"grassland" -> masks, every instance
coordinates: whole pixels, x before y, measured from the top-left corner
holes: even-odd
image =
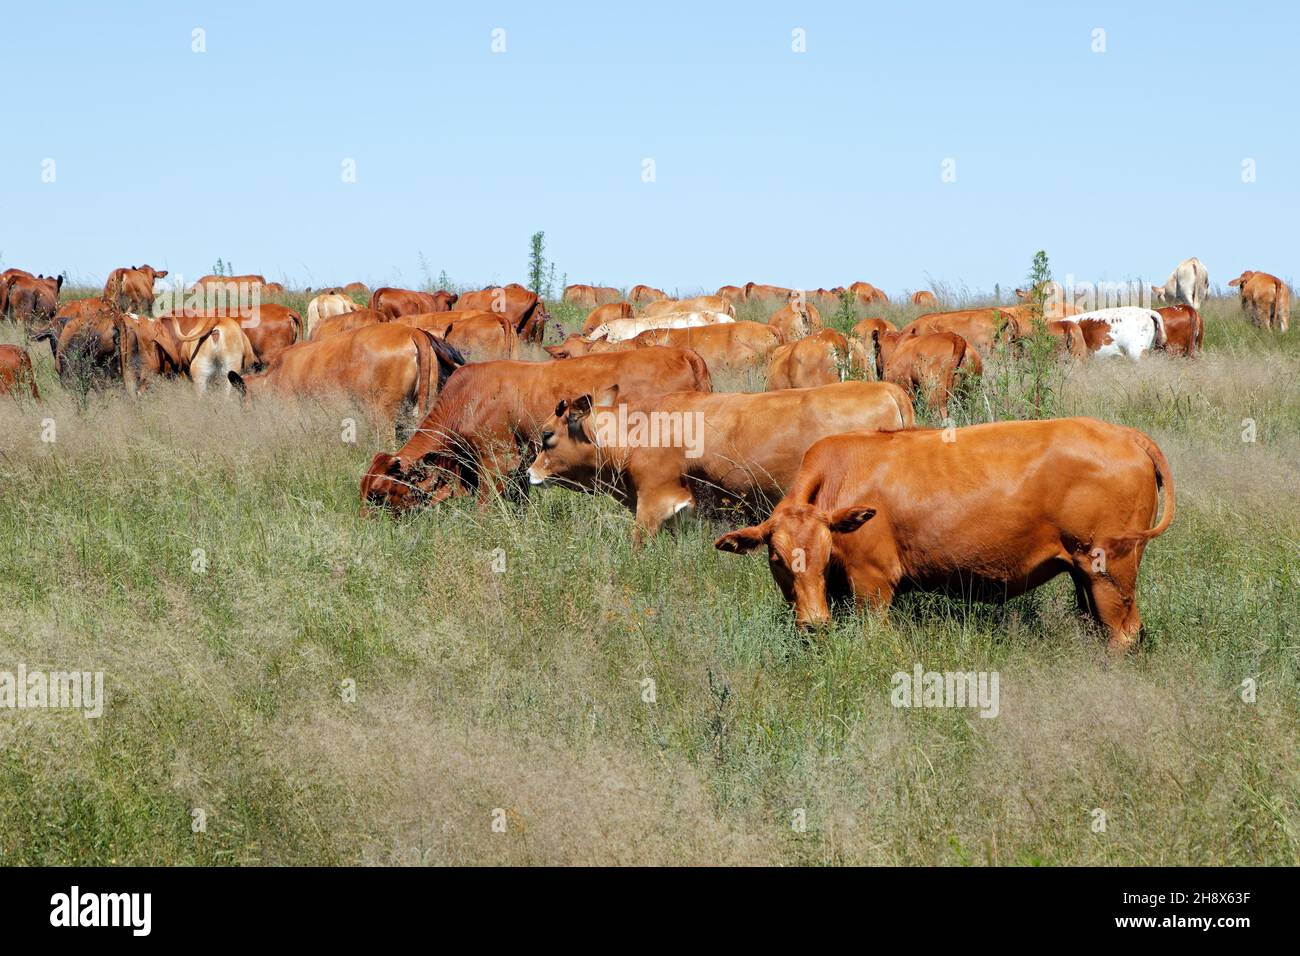
[[[101,720],[59,710],[0,712],[0,864],[159,864],[435,863],[1294,864],[1300,859],[1300,388],[1300,336],[1274,337],[1244,325],[1231,299],[1208,306],[1206,355],[1198,360],[1110,361],[1049,375],[1046,411],[1092,415],[1145,429],[1164,448],[1177,476],[1178,520],[1147,552],[1138,595],[1147,631],[1139,653],[1119,662],[1105,657],[1097,634],[1075,619],[1065,578],[1003,607],[967,606],[933,596],[903,599],[889,618],[846,614],[812,643],[796,633],[761,557],[726,556],[710,546],[723,525],[691,520],[633,553],[629,516],[609,500],[546,488],[522,506],[453,504],[402,522],[358,517],[357,482],[372,453],[386,443],[362,418],[356,444],[341,440],[345,405],[241,406],[172,383],[135,400],[110,392],[81,405],[58,387],[47,351],[33,349],[44,403],[0,401],[0,668],[103,670],[108,700]],[[890,675],[919,663],[930,669],[999,672],[1001,713],[890,707]],[[995,367],[958,415],[963,422],[1026,413],[1024,370]],[[571,327],[582,315],[557,307],[555,315]],[[1254,703],[1241,699],[1247,677],[1258,685]]]

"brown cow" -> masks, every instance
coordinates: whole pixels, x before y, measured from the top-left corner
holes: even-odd
[[[856,338],[851,341],[834,329],[823,329],[807,337],[782,345],[773,351],[769,364],[766,389],[770,391],[793,388],[804,388],[832,384],[851,378],[860,378],[867,368],[866,351],[862,342]]]
[[[1090,353],[1078,322],[1068,319],[1057,319],[1044,321],[1044,327],[1048,333],[1060,341],[1063,352],[1076,359],[1087,359]]]
[[[673,329],[667,328],[645,330],[631,340],[636,347],[663,346],[693,350],[701,356],[713,374],[724,369],[737,370],[765,366],[772,352],[784,341],[778,329],[763,323],[744,321]]]
[[[1007,310],[985,308],[932,313],[920,316],[901,330],[904,335],[917,335],[941,331],[948,331],[958,333],[983,356],[991,353],[996,345],[1016,340],[1022,336],[1021,327],[1015,316]]]
[[[455,306],[460,298],[456,294],[441,290],[435,293],[430,293],[386,287],[374,290],[370,298],[369,309],[385,315],[390,319],[403,315],[426,313],[446,312]]]
[[[631,302],[622,302],[620,303],[609,303],[594,307],[583,322],[582,335],[586,336],[603,324],[618,318],[630,318],[634,315]]]
[[[628,295],[628,302],[639,304],[667,299],[668,297],[663,291],[649,286],[640,285],[633,286]]]
[[[564,290],[562,298],[564,302],[585,307],[592,307],[617,301],[621,296],[620,290],[610,287],[601,287],[579,284],[568,285]]]
[[[138,389],[138,381],[135,342],[127,316],[112,303],[101,298],[96,307],[80,308],[61,325],[51,323],[32,337],[34,341],[48,340],[59,378],[64,387],[79,392],[89,388],[101,388],[114,382],[123,382],[133,395]]]
[[[554,480],[587,490],[608,489],[636,514],[634,542],[655,534],[663,522],[700,502],[737,498],[755,515],[766,514],[782,496],[798,470],[804,452],[816,439],[848,430],[911,428],[914,414],[906,393],[894,385],[870,382],[847,382],[812,388],[763,393],[706,393],[687,390],[620,403],[620,385],[561,401],[542,433],[542,445],[528,472],[532,485]]]
[[[866,305],[879,304],[889,304],[889,299],[885,292],[868,282],[858,281],[851,284],[848,288],[858,303]],[[831,290],[836,294],[842,293],[842,289]]]
[[[31,273],[21,269],[11,268],[0,273],[0,319],[8,315],[8,292],[11,281],[17,277],[36,278]]]
[[[1152,440],[1134,429],[1086,418],[986,423],[958,429],[847,433],[826,438],[810,447],[790,490],[766,522],[721,536],[714,546],[737,554],[767,544],[772,575],[802,625],[829,621],[830,598],[850,593],[860,605],[886,609],[896,594],[912,590],[947,592],[958,598],[1000,602],[1030,590],[1065,571],[1073,578],[1078,609],[1106,627],[1113,652],[1129,648],[1141,629],[1135,589],[1145,545],[1168,529],[1175,513],[1175,487],[1167,459]],[[1165,492],[1164,514],[1153,528],[1161,486]]]
[[[0,345],[0,394],[7,394],[16,399],[20,391],[29,390],[32,398],[36,400],[40,398],[30,356],[26,350],[17,345]]]
[[[555,359],[564,359],[615,351],[626,351],[637,348],[632,339],[610,342],[606,338],[590,340],[579,334],[570,334],[561,344],[543,346],[544,351]]]
[[[351,296],[335,291],[325,291],[314,296],[308,303],[305,330],[306,334],[309,338],[315,330],[318,323],[327,318],[356,311],[358,307],[355,301]]]
[[[111,272],[105,284],[104,295],[115,295],[118,308],[124,311],[142,314],[151,314],[154,301],[154,286],[156,281],[168,275],[168,270],[158,270],[146,264],[142,266],[126,267],[115,269]]]
[[[263,287],[267,283],[263,275],[251,274],[233,276],[209,274],[200,278],[190,287],[190,291],[198,290],[210,285],[218,287],[231,284]]]
[[[870,342],[872,333],[876,331],[887,332],[899,331],[891,321],[878,317],[867,317],[856,323],[851,330],[852,335],[866,342]]]
[[[1163,347],[1166,351],[1193,359],[1201,349],[1204,335],[1204,324],[1200,313],[1195,309],[1186,305],[1160,307],[1155,310],[1162,318],[1165,334],[1165,343]]]
[[[517,358],[519,350],[519,339],[509,319],[498,313],[480,310],[471,312],[428,313],[400,317],[393,321],[425,329],[437,335],[458,349],[467,361],[481,361]]]
[[[491,287],[462,295],[453,308],[458,311],[470,311],[479,310],[490,311],[505,315],[512,323],[521,341],[540,344],[544,341],[545,323],[549,316],[537,294],[515,282],[502,287]]]
[[[370,290],[364,283],[358,282],[351,282],[340,289],[341,293],[351,296],[370,296]]]
[[[250,400],[269,394],[300,397],[342,393],[367,408],[379,421],[396,426],[402,418],[417,419],[428,411],[434,397],[453,371],[465,364],[458,351],[430,332],[407,324],[395,322],[367,326],[334,335],[317,342],[300,344],[281,353],[265,372],[245,377],[235,374],[229,375],[230,382]]]
[[[932,309],[937,309],[939,304],[935,295],[931,292],[927,290],[921,290],[914,293],[911,297],[911,301],[913,305],[919,306]]]
[[[977,378],[982,374],[982,362],[976,349],[957,333],[944,331],[911,335],[906,332],[877,332],[872,333],[872,350],[877,378],[898,384],[913,394],[927,394],[930,409],[940,417],[947,418],[947,402],[955,393],[955,379],[959,370]]]
[[[712,390],[706,364],[693,351],[678,349],[638,349],[549,362],[496,361],[466,365],[451,377],[436,403],[409,441],[396,454],[376,453],[360,485],[362,506],[378,505],[399,512],[477,490],[481,505],[505,490],[509,481],[519,481],[521,466],[529,461],[528,447],[538,442],[543,423],[549,419],[558,402],[566,396],[595,392],[617,382],[630,397],[667,390]]]
[[[63,275],[57,277],[13,275],[7,280],[8,300],[8,315],[15,321],[23,324],[30,330],[45,327],[52,321],[58,309],[58,297],[63,284]]]
[[[1237,278],[1229,281],[1229,286],[1240,288],[1241,307],[1253,323],[1259,327],[1286,332],[1289,327],[1289,307],[1290,293],[1289,288],[1284,281],[1270,274],[1247,270]]]
[[[745,292],[744,288],[732,285],[726,285],[719,288],[716,293],[716,296],[727,301],[733,305],[745,302]]]
[[[351,331],[364,327],[388,322],[388,315],[369,309],[360,309],[340,315],[332,316],[317,323],[307,340],[316,342],[338,333]]]
[[[773,301],[786,301],[794,295],[794,290],[784,287],[748,282],[744,288],[745,301],[750,302]]]
[[[779,330],[785,342],[793,342],[817,331],[822,328],[822,319],[819,309],[810,303],[792,300],[775,312],[768,320],[769,325]]]
[[[257,363],[267,365],[282,351],[296,343],[302,337],[303,325],[301,316],[291,308],[277,303],[263,303],[258,306],[254,316],[241,321],[241,325],[254,351]]]

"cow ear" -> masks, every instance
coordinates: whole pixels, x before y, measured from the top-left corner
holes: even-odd
[[[593,397],[589,394],[584,394],[573,400],[569,414],[569,421],[574,422],[578,421],[587,416],[590,412],[593,405]]]
[[[873,517],[876,513],[876,509],[864,506],[849,506],[835,511],[829,516],[828,525],[831,531],[835,533],[846,534],[855,531]]]
[[[567,400],[562,399],[557,405],[555,411],[556,418],[563,417],[569,404]]]
[[[616,405],[619,397],[619,385],[614,384],[601,391],[595,398],[594,403],[595,407],[609,408]]]
[[[721,536],[715,540],[714,547],[719,550],[739,554],[746,553],[766,543],[770,535],[770,521],[762,524],[739,529]]]

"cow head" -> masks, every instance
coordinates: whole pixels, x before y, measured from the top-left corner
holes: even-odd
[[[826,582],[834,551],[833,534],[853,533],[876,514],[875,509],[860,505],[849,506],[827,513],[810,504],[783,504],[777,506],[768,521],[723,535],[714,542],[717,549],[734,553],[746,553],[766,543],[769,553],[769,568],[785,599],[795,607],[796,622],[801,626],[825,624],[831,619]]]
[[[361,483],[360,494],[363,515],[371,515],[376,508],[400,515],[443,500],[452,495],[455,485],[448,481],[438,482],[440,471],[433,462],[422,459],[408,462],[396,455],[380,451],[374,457]]]
[[[610,414],[617,402],[619,389],[615,384],[595,398],[587,394],[568,400],[561,400],[555,409],[555,417],[542,428],[540,449],[528,472],[530,483],[538,486],[551,479],[584,488],[594,488],[607,456],[593,418]]]
[[[578,357],[589,354],[593,343],[577,334],[571,334],[562,342],[556,345],[543,346],[544,350],[555,359],[564,359]]]

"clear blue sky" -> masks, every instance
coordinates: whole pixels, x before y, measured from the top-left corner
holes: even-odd
[[[841,3],[633,4],[254,3],[252,2],[8,3],[4,16],[0,244],[4,265],[101,280],[110,267],[147,261],[196,278],[222,256],[239,270],[316,285],[356,280],[422,283],[421,258],[462,284],[524,279],[528,235],[544,228],[550,255],[570,280],[690,289],[750,280],[816,288],[864,278],[892,292],[926,285],[927,276],[981,290],[1020,281],[1036,248],[1048,249],[1055,274],[1098,280],[1162,279],[1182,257],[1199,255],[1218,284],[1247,267],[1295,275],[1300,184],[1300,13],[1292,2]],[[791,52],[793,29],[806,29],[807,53]],[[193,28],[205,29],[207,53],[191,52]],[[1257,182],[1242,183],[1244,158],[1257,161]],[[940,181],[944,159],[955,159],[956,183]],[[506,52],[491,52],[493,29],[505,29]],[[55,159],[56,182],[40,181],[44,159]],[[656,182],[642,182],[642,159],[655,160]],[[341,181],[345,158],[356,160],[356,183]],[[1091,52],[1096,27],[1105,29],[1106,53]]]

